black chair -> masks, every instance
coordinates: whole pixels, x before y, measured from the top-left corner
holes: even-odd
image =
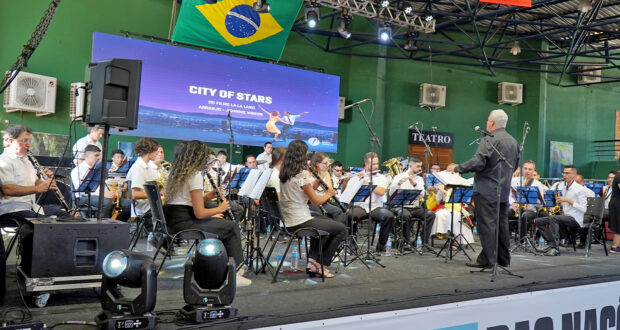
[[[157,243],[157,247],[153,259],[154,262],[165,243],[169,244],[168,245],[162,261],[158,269],[158,274],[162,268],[172,249],[172,245],[175,241],[177,237],[184,240],[192,240],[194,241],[188,250],[191,250],[200,240],[208,238],[217,238],[217,235],[210,233],[204,232],[198,229],[188,229],[173,233],[168,228],[166,222],[159,190],[157,183],[153,181],[149,181],[144,184],[144,189],[147,195],[151,209],[152,217],[154,224],[154,228],[153,232],[154,236],[160,236],[156,239]]]
[[[10,239],[6,251],[3,244],[2,248],[4,257],[4,263],[7,260],[17,240],[20,227],[23,223],[23,219],[22,221],[9,215],[5,214],[0,216],[0,226],[5,232],[7,228],[13,228],[14,236]],[[1,243],[4,244],[4,242]]]
[[[148,218],[143,215],[135,215],[134,220],[136,223],[136,230],[134,231],[130,240],[129,247],[130,251],[134,249],[140,237],[142,236],[146,237],[148,234],[145,224]],[[135,200],[133,200],[133,192],[131,186],[131,180],[127,180],[128,197],[130,201],[131,199],[132,205],[132,209],[135,210],[136,206]]]
[[[280,206],[275,189],[269,187],[265,189],[262,199],[261,197],[261,204],[265,209],[268,212],[280,222],[278,232],[272,244],[269,252],[265,258],[268,262],[281,236],[285,237],[287,241],[283,256],[278,265],[276,270],[273,275],[273,283],[277,282],[277,277],[291,245],[296,238],[298,240],[298,244],[304,238],[314,238],[318,239],[320,259],[322,279],[323,283],[325,281],[322,254],[322,238],[330,235],[329,233],[312,227],[300,228],[293,232],[289,231],[284,223]],[[308,249],[306,243],[306,258],[308,258]],[[262,271],[266,265],[263,265]]]
[[[592,240],[593,239],[597,242],[602,244],[607,257],[608,255],[608,251],[606,247],[606,228],[602,225],[602,221],[605,209],[605,198],[601,197],[589,197],[587,200],[587,208],[583,218],[589,217],[592,221],[588,223],[584,223],[580,230],[587,230],[587,236],[585,250],[585,256],[588,257],[591,246]],[[573,245],[575,244],[573,239]]]

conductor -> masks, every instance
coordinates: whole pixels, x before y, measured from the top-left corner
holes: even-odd
[[[460,173],[475,172],[473,201],[475,205],[474,217],[477,221],[482,249],[475,262],[468,262],[466,266],[481,268],[487,268],[492,266],[497,262],[501,266],[506,267],[510,266],[508,215],[509,207],[509,195],[511,187],[511,177],[518,163],[518,143],[505,129],[508,119],[507,115],[501,108],[490,112],[486,125],[488,133],[480,143],[473,157],[464,163],[456,167],[455,171]],[[499,223],[499,246],[496,245],[496,230]],[[502,160],[497,151],[501,153],[508,162]],[[498,200],[499,193],[499,217],[497,212]],[[493,145],[497,150],[493,149]]]

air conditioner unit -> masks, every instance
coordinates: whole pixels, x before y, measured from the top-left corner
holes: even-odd
[[[3,105],[8,112],[23,111],[34,112],[37,116],[41,116],[55,113],[55,105],[57,86],[57,79],[55,78],[24,72],[20,72],[5,91]]]
[[[419,105],[422,107],[429,107],[434,109],[438,108],[445,107],[446,91],[446,86],[436,85],[426,83],[420,84],[420,90]]]
[[[82,82],[76,82],[71,84],[70,92],[69,113],[70,117],[73,119],[79,118],[77,119],[82,121],[84,113],[84,107],[86,99],[86,84]]]
[[[578,72],[582,74],[583,75],[578,76],[578,84],[588,84],[601,82],[601,77],[602,71],[600,67],[601,66],[582,66],[580,71]]]
[[[523,103],[523,84],[514,83],[506,82],[500,82],[498,85],[498,104],[506,104],[517,105]]]

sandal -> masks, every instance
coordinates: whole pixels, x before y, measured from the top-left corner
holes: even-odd
[[[309,260],[308,265],[306,269],[306,272],[310,277],[321,276],[321,266],[317,261],[310,259]],[[329,272],[329,270],[325,267],[323,267],[323,274],[325,278],[331,278],[335,277],[335,275]]]

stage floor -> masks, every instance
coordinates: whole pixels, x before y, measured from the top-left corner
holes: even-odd
[[[584,250],[561,249],[561,255],[556,257],[536,256],[530,253],[519,252],[513,253],[510,270],[524,278],[501,275],[492,283],[490,273],[470,274],[471,268],[464,266],[467,259],[461,252],[448,261],[430,254],[381,257],[381,261],[387,268],[382,268],[372,262],[368,270],[358,261],[346,268],[340,266],[336,277],[321,283],[320,278],[309,279],[304,273],[292,274],[280,273],[277,283],[272,283],[270,274],[248,275],[253,281],[251,286],[238,288],[233,306],[239,309],[238,317],[212,325],[218,328],[250,328],[336,317],[426,306],[508,294],[620,280],[620,255],[605,256],[602,245],[593,245],[588,258],[584,256]],[[91,321],[100,310],[99,299],[94,289],[81,290],[52,293],[45,308],[31,308],[33,320],[44,321],[48,326],[65,321]],[[182,286],[183,264],[186,249],[180,248],[178,256],[166,262],[165,270],[159,275],[157,303],[155,312],[162,319],[157,329],[179,329],[186,325],[173,323],[174,311],[183,306]],[[22,306],[15,278],[14,257],[8,267],[7,293],[1,308]],[[138,250],[145,250],[145,243],[143,239],[138,246]],[[69,325],[56,327],[60,329],[77,329]],[[473,259],[478,254],[467,250]],[[437,241],[434,246],[441,247],[442,241]],[[474,243],[473,248],[479,251],[479,244]],[[332,272],[337,268],[332,264]],[[84,325],[76,328],[89,328]]]

